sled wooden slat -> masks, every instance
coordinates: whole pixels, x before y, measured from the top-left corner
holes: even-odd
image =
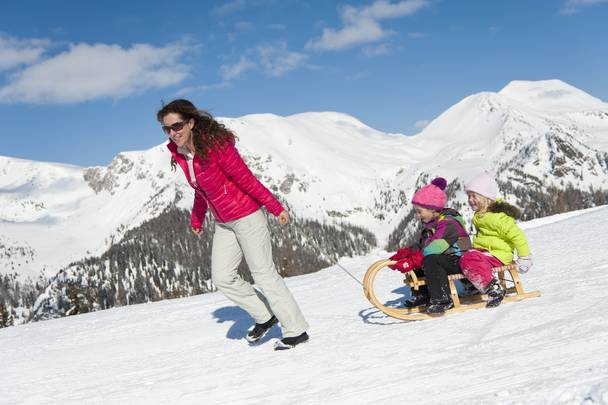
[[[363,283],[364,287],[364,293],[367,298],[374,306],[387,315],[398,319],[411,320],[421,320],[440,316],[456,312],[463,312],[473,309],[486,307],[487,295],[482,294],[461,298],[458,296],[454,280],[457,280],[465,278],[463,274],[450,275],[448,278],[451,297],[454,303],[454,307],[442,314],[429,314],[422,312],[426,307],[408,308],[397,308],[386,306],[378,300],[375,294],[374,287],[374,282],[377,275],[382,269],[397,262],[390,260],[379,260],[371,265],[365,274]],[[524,292],[520,277],[516,270],[515,265],[511,264],[505,266],[494,268],[493,272],[497,273],[501,284],[506,288],[507,292],[503,302],[514,302],[529,298],[540,297],[540,291]],[[417,291],[419,287],[426,284],[425,279],[417,276],[414,272],[407,272],[404,284]],[[510,279],[506,277],[506,273],[510,275]],[[507,283],[513,284],[509,287]]]

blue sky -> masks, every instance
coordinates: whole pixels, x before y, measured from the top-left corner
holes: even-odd
[[[608,0],[392,0],[337,1],[253,0],[156,2],[152,1],[25,1],[4,3],[0,15],[0,119],[2,123],[0,155],[89,166],[106,165],[121,151],[147,149],[165,140],[154,117],[162,102],[183,96],[216,116],[235,117],[253,113],[291,114],[312,111],[338,111],[353,115],[371,127],[387,132],[414,134],[427,122],[466,96],[481,91],[498,91],[512,80],[561,79],[607,102],[608,98]]]

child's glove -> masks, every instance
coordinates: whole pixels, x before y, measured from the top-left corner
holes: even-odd
[[[515,262],[517,266],[517,272],[523,274],[528,272],[532,266],[532,257],[530,256],[522,256],[524,257],[519,257]]]
[[[411,251],[409,247],[405,247],[407,248],[402,248],[398,249],[396,253],[389,258],[389,260],[399,261],[400,260],[405,259],[410,257],[411,253]]]
[[[423,255],[421,250],[417,250],[413,252],[412,252],[410,257],[414,265],[414,269],[422,269]]]
[[[388,266],[394,270],[395,270],[399,271],[403,273],[406,273],[415,269],[415,266],[413,261],[410,257],[405,259],[399,260],[398,262],[393,265]]]
[[[392,265],[389,265],[389,268],[405,273],[412,270],[421,269],[423,256],[421,251],[417,250],[412,252],[408,247],[403,249],[399,249],[397,253],[390,258],[391,260],[395,260],[398,262]]]

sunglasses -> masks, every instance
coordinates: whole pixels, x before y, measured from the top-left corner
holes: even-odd
[[[162,130],[167,134],[170,134],[171,129],[172,131],[177,132],[183,129],[184,125],[189,121],[187,120],[183,121],[182,121],[174,123],[168,126],[162,126]]]

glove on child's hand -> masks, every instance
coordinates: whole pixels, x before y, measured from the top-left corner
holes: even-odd
[[[421,250],[416,250],[411,253],[410,258],[411,259],[413,263],[414,269],[422,269],[423,255]]]
[[[398,249],[396,253],[389,258],[389,260],[393,260],[398,261],[404,259],[409,258],[411,254],[411,251],[409,247],[405,247],[407,248],[402,248]]]
[[[402,260],[407,259],[411,256],[411,251],[409,247],[404,247],[406,248],[399,248],[396,253],[389,257],[389,260],[397,261],[398,262]],[[393,270],[397,270],[396,263],[392,265],[387,266]]]
[[[410,257],[405,259],[399,260],[398,262],[393,265],[389,267],[395,270],[399,271],[403,273],[406,273],[415,269],[415,266],[413,261]]]
[[[395,260],[398,262],[387,267],[404,273],[414,270],[422,268],[422,262],[423,256],[421,250],[411,251],[409,248],[400,249],[395,255],[391,256],[390,260]]]
[[[518,273],[522,273],[523,274],[528,272],[532,266],[532,257],[530,256],[522,256],[524,257],[519,257],[515,262],[517,266],[517,269]]]

